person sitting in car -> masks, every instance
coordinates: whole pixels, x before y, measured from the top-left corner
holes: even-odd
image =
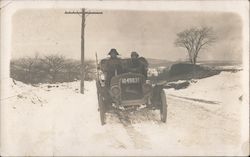
[[[137,52],[133,51],[132,53],[131,51],[131,58],[128,69],[129,69],[130,72],[139,73],[143,74],[147,79],[147,74],[148,64],[147,60],[143,57],[139,57],[139,54]]]
[[[110,58],[106,59],[101,61],[101,68],[104,73],[105,77],[106,77],[105,80],[105,84],[106,86],[110,86],[110,82],[112,77],[122,73],[122,70],[121,59],[119,58],[118,57],[119,54],[116,49],[112,48],[114,49],[111,49],[109,53],[107,54],[110,55]]]

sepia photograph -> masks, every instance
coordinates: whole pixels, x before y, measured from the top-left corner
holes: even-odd
[[[83,1],[47,0],[43,1],[29,0],[25,1],[9,0],[0,0],[1,79],[0,134],[0,156],[246,156],[250,155],[249,150],[249,1],[223,0],[219,1],[211,0],[203,1],[195,0],[181,1],[177,0],[165,1]]]

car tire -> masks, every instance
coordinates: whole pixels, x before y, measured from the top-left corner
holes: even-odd
[[[162,122],[166,123],[167,119],[167,104],[166,95],[164,90],[163,89],[160,93],[161,102],[160,103],[160,117]]]

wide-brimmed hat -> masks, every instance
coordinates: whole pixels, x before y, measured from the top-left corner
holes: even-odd
[[[117,55],[119,55],[119,54],[116,49],[112,48],[108,54],[109,55],[111,55],[113,53]]]
[[[133,51],[132,53],[131,51],[131,56],[133,55],[137,55],[135,56],[139,57],[139,54],[137,52]]]

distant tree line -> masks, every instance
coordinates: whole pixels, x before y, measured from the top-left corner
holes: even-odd
[[[80,72],[81,64],[80,60],[68,59],[63,56],[57,55],[49,55],[41,57],[37,55],[33,57],[27,57],[16,59],[11,60],[10,67],[10,77],[16,80],[21,81],[25,83],[35,84],[38,83],[48,83],[65,82],[69,82],[77,80],[81,79],[80,78]],[[88,61],[85,61],[84,69],[85,73],[85,80],[93,80],[95,77],[95,65],[94,61],[90,60],[86,60]]]

